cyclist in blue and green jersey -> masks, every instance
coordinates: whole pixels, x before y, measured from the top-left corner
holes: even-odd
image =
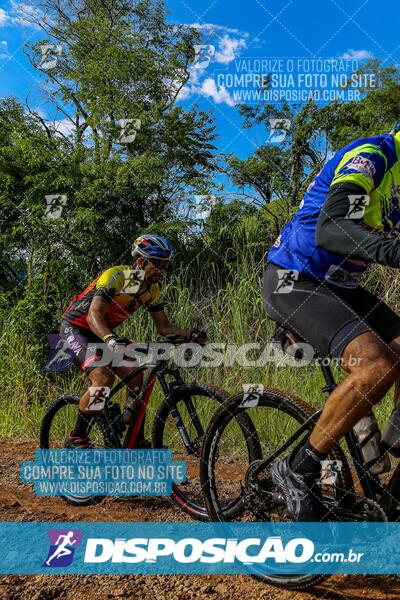
[[[295,520],[319,520],[324,518],[317,485],[322,461],[337,442],[348,431],[380,401],[400,375],[400,317],[383,302],[360,285],[361,275],[372,262],[400,268],[400,244],[397,238],[400,231],[400,133],[396,124],[393,132],[354,141],[336,153],[310,184],[295,215],[279,236],[269,254],[263,289],[263,300],[267,314],[281,325],[290,329],[324,355],[337,359],[349,375],[331,394],[308,441],[296,455],[274,463],[271,470],[272,479],[285,497],[288,511]],[[384,441],[393,453],[400,451],[400,410],[394,410],[383,436]],[[399,393],[396,386],[395,407]]]

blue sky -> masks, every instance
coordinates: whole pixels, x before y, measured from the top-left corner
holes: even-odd
[[[343,69],[349,74],[355,63],[370,57],[381,58],[388,64],[400,61],[400,40],[397,27],[399,8],[397,0],[357,0],[350,2],[341,0],[235,0],[168,0],[167,5],[170,21],[196,26],[203,32],[203,42],[214,46],[209,64],[204,68],[193,68],[191,82],[181,93],[180,100],[187,109],[196,102],[202,109],[214,111],[218,137],[216,143],[219,151],[234,152],[243,158],[251,154],[258,145],[268,139],[265,132],[244,131],[235,104],[235,93],[243,93],[243,85],[234,85],[234,76],[251,72],[260,75],[266,72],[261,59],[280,61],[279,74],[288,76],[288,64],[295,64],[294,77],[302,77],[302,84],[296,79],[296,85],[313,91],[319,87],[320,79],[310,86],[304,85],[305,69],[303,61],[315,60],[319,57],[348,60]],[[13,94],[23,100],[30,90],[33,108],[40,107],[40,97],[37,91],[38,76],[21,50],[24,42],[41,39],[42,33],[19,18],[15,11],[17,3],[3,0],[0,5],[0,96]],[[256,87],[252,81],[245,89],[254,91]],[[281,80],[278,89],[286,88],[285,81]],[[63,127],[62,115],[51,115],[59,120]]]

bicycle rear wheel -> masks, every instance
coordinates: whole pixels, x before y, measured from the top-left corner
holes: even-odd
[[[232,500],[232,496],[242,500],[242,510],[237,512],[234,519],[242,521],[289,521],[284,502],[273,501],[274,488],[269,478],[268,468],[256,478],[252,473],[252,467],[257,465],[259,457],[254,460],[248,450],[249,442],[242,429],[238,425],[238,418],[245,414],[252,421],[254,428],[252,435],[255,446],[259,446],[263,459],[270,455],[285,442],[314,411],[300,399],[285,392],[270,387],[257,394],[257,399],[247,402],[243,392],[231,397],[217,410],[210,423],[205,436],[202,451],[200,477],[207,509],[211,521],[227,521],[229,514],[226,509]],[[333,504],[340,502],[354,489],[348,464],[342,451],[337,444],[327,459],[338,461],[339,470],[336,480],[322,485],[324,500]],[[261,573],[255,577],[279,587],[290,589],[307,589],[324,580],[328,575],[312,574],[297,574]],[[300,440],[280,454],[279,459],[290,453]],[[234,468],[235,478],[229,475]],[[310,432],[305,432],[305,438]]]
[[[226,391],[213,385],[205,383],[184,384],[175,390],[174,399],[178,411],[192,446],[192,451],[189,453],[184,443],[174,418],[173,412],[167,400],[162,402],[155,416],[152,429],[152,447],[157,448],[167,448],[172,450],[173,461],[186,461],[186,482],[173,484],[173,490],[172,499],[178,504],[181,509],[200,521],[208,521],[208,516],[203,497],[200,476],[200,455],[205,431],[214,412],[229,395]],[[244,415],[242,426],[244,427],[248,419]],[[234,502],[230,508],[233,516],[235,508]],[[198,421],[196,427],[196,417]]]
[[[76,421],[80,396],[73,394],[65,394],[55,399],[47,409],[43,417],[40,432],[40,449],[59,449],[64,448],[64,441],[74,427]],[[104,449],[113,447],[109,434],[109,429],[103,414],[100,413],[91,418],[88,427],[88,436],[95,447]],[[70,495],[61,496],[69,503],[80,506],[91,504],[101,501],[104,496],[87,496],[70,494]]]

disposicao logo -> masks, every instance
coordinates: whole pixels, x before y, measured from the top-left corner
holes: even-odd
[[[277,563],[303,563],[310,559],[314,551],[314,545],[312,541],[306,538],[291,539],[285,546],[280,536],[273,536],[264,540],[259,538],[248,538],[243,540],[222,538],[212,538],[202,541],[195,538],[185,538],[178,541],[168,538],[134,538],[130,539],[120,538],[115,540],[104,538],[99,539],[91,538],[87,540],[84,563],[103,563],[109,561],[113,563],[154,563],[167,558],[178,563],[234,563],[236,560],[245,564],[264,563],[270,558]],[[251,553],[247,552],[251,546],[256,550]]]
[[[46,559],[42,565],[42,567],[65,567],[70,565],[73,560],[75,552],[75,548],[80,546],[82,538],[82,531],[75,529],[53,529],[47,531],[50,543],[49,551]]]

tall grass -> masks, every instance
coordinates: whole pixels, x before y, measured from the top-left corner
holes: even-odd
[[[237,259],[229,264],[229,276],[226,284],[215,291],[208,278],[207,261],[198,260],[192,269],[171,274],[166,281],[165,294],[169,318],[180,327],[190,329],[195,322],[206,330],[210,341],[240,346],[247,343],[258,342],[262,346],[266,344],[271,335],[273,324],[266,316],[262,302],[262,279],[266,262],[265,256],[256,262],[254,245],[250,243],[236,253]],[[0,438],[25,439],[38,439],[41,418],[47,406],[58,395],[71,391],[81,393],[87,387],[87,380],[75,371],[64,374],[45,374],[37,367],[29,356],[29,330],[24,337],[17,335],[11,321],[0,335],[0,366],[1,388],[0,413]],[[183,374],[186,381],[205,381],[216,384],[231,393],[242,390],[242,384],[257,383],[282,389],[299,396],[315,408],[322,406],[326,396],[321,390],[324,382],[320,371],[314,363],[300,368],[269,362],[263,367],[247,367],[237,361],[231,366],[184,368]],[[121,326],[121,333],[140,342],[154,341],[157,335],[148,312],[142,308]],[[385,425],[392,408],[392,402],[385,399],[375,410],[380,426]],[[153,414],[162,397],[161,390],[156,386],[149,409]],[[369,282],[369,286],[378,285],[373,277]],[[343,376],[337,369],[334,373],[338,379]],[[195,279],[197,284],[194,290],[190,283]],[[256,352],[252,358],[256,358],[260,353]]]

